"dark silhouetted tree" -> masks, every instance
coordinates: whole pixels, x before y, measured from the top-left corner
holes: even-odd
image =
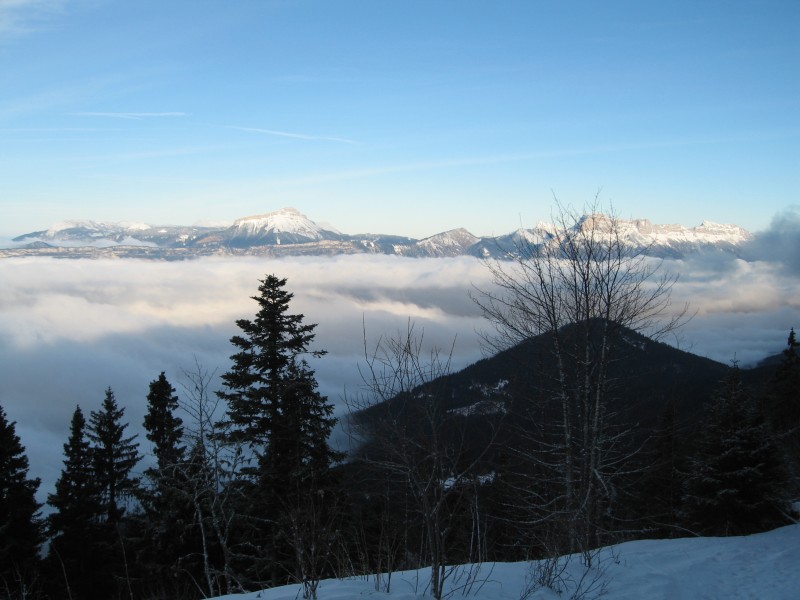
[[[635,488],[634,507],[641,521],[641,532],[648,537],[663,538],[686,535],[679,526],[683,497],[683,488],[688,470],[688,453],[686,449],[685,433],[681,431],[678,421],[676,402],[672,401],[666,405],[643,453],[642,459],[641,478]]]
[[[110,577],[116,588],[110,589],[106,597],[124,594],[132,597],[133,580],[135,576],[134,545],[128,537],[123,517],[126,513],[128,505],[133,503],[139,488],[139,481],[132,476],[132,470],[139,460],[138,445],[134,440],[137,436],[124,436],[128,424],[123,422],[124,409],[118,406],[112,390],[108,388],[100,410],[91,412],[87,433],[91,445],[95,480],[99,489],[102,511],[98,543],[108,548],[106,556],[110,566],[102,575]]]
[[[153,445],[153,453],[157,460],[157,472],[166,473],[184,460],[185,448],[181,444],[183,433],[182,420],[175,414],[179,406],[178,398],[175,394],[175,390],[166,378],[165,373],[161,372],[158,378],[150,383],[147,399],[148,405],[148,410],[144,420],[144,427],[147,432],[146,437]]]
[[[794,329],[791,330],[787,340],[787,345],[782,354],[782,359],[767,387],[765,402],[765,408],[769,422],[778,436],[791,479],[791,486],[795,494],[800,493],[800,343],[798,343]]]
[[[755,401],[743,388],[739,369],[734,364],[734,369],[723,384],[715,400],[708,408],[698,451],[691,461],[684,502],[687,526],[695,532],[710,535],[741,535],[765,530],[786,522],[783,494],[785,490],[786,480],[780,453],[773,435]]]
[[[47,559],[48,591],[50,597],[76,598],[87,599],[104,597],[111,591],[113,583],[108,572],[109,560],[109,550],[100,520],[104,510],[94,471],[92,451],[86,435],[86,422],[80,407],[76,407],[71,422],[69,439],[64,445],[64,466],[55,486],[55,493],[48,495],[48,504],[55,510],[47,518],[48,532],[51,538]]]
[[[191,501],[189,468],[185,448],[181,443],[184,434],[182,420],[175,414],[180,405],[175,390],[162,371],[158,378],[150,383],[144,425],[147,439],[151,442],[156,464],[145,470],[145,483],[139,495],[143,510],[131,528],[136,536],[137,560],[144,586],[150,595],[174,597],[181,597],[188,586],[186,575],[191,575],[193,561],[189,558],[197,551],[190,546],[197,541],[194,530],[194,512]]]
[[[28,478],[29,463],[25,451],[15,430],[15,423],[8,420],[4,410],[0,405],[0,597],[12,599],[17,598],[28,598],[36,580],[38,565],[38,550],[42,540],[42,525],[39,516],[40,505],[34,497],[39,485],[39,480]]]
[[[322,543],[320,527],[314,535],[292,526],[291,512],[321,509],[309,505],[312,499],[323,497],[329,467],[336,456],[328,444],[328,436],[335,423],[328,399],[319,394],[313,371],[304,357],[308,355],[319,357],[326,352],[309,350],[316,325],[303,323],[304,315],[289,313],[289,305],[294,295],[284,289],[287,280],[270,275],[260,281],[259,294],[253,297],[260,307],[254,319],[240,319],[236,323],[242,333],[231,338],[231,343],[237,348],[231,368],[222,377],[226,389],[217,395],[228,403],[228,417],[231,427],[229,438],[248,444],[256,456],[255,467],[246,470],[253,486],[248,513],[253,520],[254,543],[265,560],[254,562],[253,580],[270,580],[273,585],[288,580],[304,580],[309,577],[300,556],[314,545]]]
[[[124,408],[118,407],[112,389],[108,388],[100,410],[91,412],[88,432],[88,436],[92,443],[94,468],[97,484],[100,486],[106,521],[113,524],[119,523],[125,510],[121,503],[132,497],[136,490],[138,482],[130,473],[139,460],[138,445],[134,440],[137,436],[124,437],[124,432],[128,425],[122,422]]]

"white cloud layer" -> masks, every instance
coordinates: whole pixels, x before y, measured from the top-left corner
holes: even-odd
[[[228,339],[238,331],[234,320],[254,316],[258,279],[269,273],[288,278],[287,288],[295,294],[292,309],[318,325],[315,348],[328,350],[328,355],[313,362],[321,388],[342,410],[342,394],[359,386],[358,364],[363,357],[362,323],[366,323],[368,343],[404,329],[410,317],[425,336],[425,345],[449,348],[455,339],[453,363],[458,369],[482,357],[478,331],[487,327],[467,293],[491,285],[486,267],[472,258],[420,259],[361,255],[355,256],[282,259],[224,258],[177,262],[59,260],[29,258],[0,260],[0,363],[3,369],[0,402],[14,421],[31,458],[32,474],[43,478],[42,499],[59,474],[70,415],[78,403],[87,413],[98,408],[108,385],[113,388],[134,431],[140,431],[148,385],[163,369],[180,394],[185,370],[191,370],[195,359],[207,369],[225,372],[232,349]],[[735,356],[745,364],[781,350],[789,328],[800,326],[800,280],[779,263],[747,262],[715,254],[686,261],[666,261],[663,267],[681,274],[673,295],[676,306],[688,301],[697,315],[671,343],[698,354],[724,362]],[[141,435],[142,451],[147,452],[148,444]]]

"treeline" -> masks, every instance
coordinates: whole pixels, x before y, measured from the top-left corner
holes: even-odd
[[[255,319],[236,322],[242,332],[230,340],[236,349],[231,369],[222,376],[225,388],[212,394],[208,388],[212,376],[198,365],[182,403],[163,372],[150,384],[144,427],[154,461],[139,477],[134,472],[142,457],[140,440],[127,434],[124,412],[109,387],[99,410],[90,412],[88,422],[79,406],[75,409],[64,449],[64,467],[47,502],[52,510],[44,520],[34,496],[40,481],[28,478],[28,462],[14,428],[0,408],[0,598],[106,599],[117,598],[203,598],[303,580],[311,597],[322,574],[330,574],[330,555],[336,535],[333,525],[337,507],[334,464],[344,458],[327,444],[334,421],[332,405],[317,391],[317,382],[305,357],[325,354],[309,348],[315,327],[288,311],[292,295],[284,289],[285,281],[270,275],[262,281],[256,299],[260,307]]]
[[[525,368],[534,373],[538,389],[514,395],[498,394],[464,408],[448,385],[448,352],[427,352],[412,323],[402,335],[382,341],[364,357],[362,391],[347,398],[353,447],[347,457],[331,449],[329,438],[336,421],[330,401],[319,393],[309,358],[325,355],[313,347],[315,327],[291,312],[286,280],[270,275],[259,283],[255,318],[238,320],[230,369],[222,375],[223,390],[210,390],[211,374],[196,364],[181,399],[163,372],[150,384],[144,427],[147,443],[126,433],[125,414],[109,387],[101,407],[87,418],[77,406],[64,447],[64,464],[44,518],[35,497],[39,482],[29,477],[27,459],[13,425],[0,408],[0,599],[200,599],[298,581],[306,598],[314,598],[321,578],[373,574],[377,591],[389,591],[392,571],[430,566],[431,577],[419,590],[440,599],[453,564],[521,560],[581,551],[590,566],[596,546],[630,538],[751,533],[791,522],[789,499],[800,497],[800,362],[794,330],[771,379],[759,389],[748,389],[735,365],[706,406],[702,424],[681,422],[670,402],[663,405],[657,426],[643,430],[628,422],[617,392],[623,386],[612,367],[629,335],[656,317],[668,280],[646,288],[650,267],[623,253],[603,222],[602,231],[565,228],[551,255],[527,246],[517,270],[496,264],[494,274],[505,294],[486,294],[476,299],[504,336],[501,346],[543,335],[547,356],[528,356]],[[144,450],[152,454],[151,466],[136,475]]]

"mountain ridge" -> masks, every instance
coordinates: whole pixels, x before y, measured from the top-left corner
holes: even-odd
[[[442,257],[471,256],[479,258],[510,258],[519,248],[520,242],[538,244],[552,241],[555,229],[552,224],[540,223],[534,228],[517,230],[497,237],[478,237],[463,228],[455,228],[420,239],[388,234],[346,234],[331,226],[317,223],[295,208],[286,207],[276,211],[240,218],[228,226],[153,225],[137,222],[61,221],[44,230],[25,233],[12,239],[16,246],[0,250],[0,257],[36,255],[51,255],[77,258],[110,256],[176,259],[213,254],[239,254],[281,256],[372,253],[413,257]],[[618,231],[624,242],[645,254],[660,258],[679,258],[706,250],[714,250],[739,255],[740,249],[753,236],[741,227],[704,221],[697,227],[654,224],[647,219],[618,220]],[[573,228],[593,227],[601,233],[608,230],[609,217],[601,214],[583,215]]]

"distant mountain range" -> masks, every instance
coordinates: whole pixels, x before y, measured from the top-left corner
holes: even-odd
[[[14,238],[15,247],[0,249],[0,257],[37,255],[70,258],[136,257],[171,260],[213,255],[297,256],[304,255],[379,254],[413,257],[443,257],[470,256],[482,258],[503,258],[513,255],[521,242],[545,243],[552,238],[553,225],[540,224],[531,229],[522,229],[497,237],[478,237],[463,228],[454,229],[422,239],[386,234],[345,234],[330,226],[318,224],[293,208],[284,208],[275,212],[238,219],[230,226],[157,226],[140,223],[102,223],[91,221],[67,221],[58,223],[46,230],[27,233]],[[625,242],[651,256],[666,258],[679,258],[706,250],[718,250],[737,255],[752,235],[738,226],[703,222],[700,226],[688,228],[680,225],[656,225],[646,219],[620,221]],[[583,227],[607,219],[602,215],[587,215],[574,226]]]

